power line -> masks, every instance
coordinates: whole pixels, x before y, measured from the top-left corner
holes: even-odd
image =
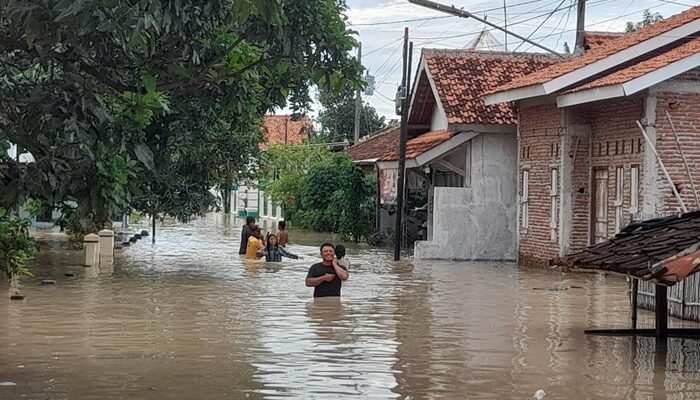
[[[664,5],[658,5],[656,6],[648,7],[644,9],[632,12],[612,18],[587,25],[586,28],[592,27],[598,25],[613,21],[619,20],[621,18],[626,17],[644,12],[646,10],[650,10],[658,8]],[[537,41],[545,39],[557,35],[553,34],[551,35],[546,35],[535,38],[533,40]],[[575,29],[569,29],[562,32],[561,34],[568,32],[574,32],[577,30]],[[669,37],[669,35],[662,34],[657,36],[665,37]],[[677,36],[680,37],[694,37],[691,35],[689,36]],[[525,52],[533,47],[531,45]],[[616,1],[612,0],[610,1]]]
[[[572,8],[569,8],[569,9],[566,15],[566,20],[564,23],[564,30],[567,27],[570,19]],[[562,32],[559,36],[555,45],[555,48],[557,48],[563,36],[563,30]],[[556,28],[558,29],[560,25],[559,25],[562,21],[562,19],[560,19],[559,23]],[[550,34],[554,34],[554,33],[556,29],[553,29],[550,33]],[[572,0],[573,3],[574,0]]]
[[[567,1],[565,0],[561,0],[561,1],[555,9],[547,15],[545,19],[527,36],[528,41],[540,28],[541,28],[543,24],[547,22],[553,15],[559,11],[560,11],[561,6]],[[513,51],[513,52],[517,51],[522,45],[522,44],[526,42],[522,41]],[[571,6],[568,7],[568,9],[571,10]]]
[[[450,39],[473,35],[485,31],[494,31],[496,28],[485,28],[480,30],[442,37],[443,38],[431,37],[423,37],[413,38],[414,41],[421,42],[422,45],[436,43]],[[508,24],[509,26],[522,25],[528,26],[527,22],[549,15],[550,11],[539,15]],[[598,22],[588,26],[593,26],[638,13],[642,11],[639,11],[627,14],[614,18]],[[591,2],[591,8],[594,6],[601,6],[605,4],[618,1],[619,0],[599,0],[596,2]],[[567,32],[575,31],[577,29],[573,29],[569,30],[566,30],[560,33],[557,33],[546,35],[533,39],[534,40],[541,38],[546,38],[560,34],[561,35]],[[561,8],[561,11],[568,9],[569,11],[576,5],[572,3],[572,5]],[[649,7],[646,9],[652,9],[661,7],[661,4],[656,6]],[[534,46],[530,46],[524,51],[526,52]]]
[[[527,22],[541,18],[550,15],[551,11],[547,11],[547,12],[515,22],[509,23],[509,26],[521,25]],[[483,30],[488,31],[492,31],[496,28],[485,28],[474,32],[465,33],[449,36],[442,37],[446,39],[449,38],[454,38],[466,36],[478,33]],[[413,40],[426,40],[439,39],[438,37],[414,37]],[[611,1],[615,0],[600,0],[592,5],[594,5]],[[551,5],[556,4],[559,0],[554,1],[546,5]],[[573,4],[565,8],[570,9],[575,6]]]
[[[428,21],[432,20],[450,18],[455,16],[447,15],[449,16],[441,16],[429,17],[410,19],[399,20],[370,23],[348,24],[348,26],[368,26],[385,25],[405,23],[424,21]]]
[[[450,15],[445,16],[441,16],[427,17],[417,18],[398,20],[388,21],[384,21],[372,23],[351,23],[347,26],[363,26],[388,25],[395,24],[416,22],[425,21],[429,21],[439,19],[453,18],[457,16]],[[534,3],[540,2],[545,0],[529,0],[521,3],[516,4],[508,6],[511,8]],[[475,11],[475,13],[480,14],[485,12],[489,12],[499,10],[503,7],[497,7],[483,10]]]
[[[402,43],[399,43],[379,67],[375,71],[375,75],[379,75],[383,69],[396,53],[398,50],[402,48]]]
[[[402,41],[403,39],[404,38],[400,37],[394,41],[390,41],[381,46],[370,51],[362,55],[365,57],[369,56],[380,51],[381,50],[386,48],[395,43]]]
[[[664,3],[678,5],[689,7],[694,7],[694,5],[691,5],[683,3],[678,1],[668,0],[658,0],[656,1],[660,1]]]

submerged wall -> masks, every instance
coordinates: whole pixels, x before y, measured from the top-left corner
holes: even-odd
[[[433,237],[432,241],[420,241],[415,243],[415,259],[491,260],[516,260],[517,223],[517,143],[515,134],[482,134],[471,140],[471,150],[470,187],[463,188],[447,187],[436,187],[434,192]]]

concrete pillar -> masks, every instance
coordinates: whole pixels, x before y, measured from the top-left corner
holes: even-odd
[[[84,261],[83,265],[91,267],[99,264],[100,241],[100,237],[93,233],[84,236]]]
[[[114,231],[107,229],[98,232],[99,238],[99,257],[107,256],[112,257],[114,253]]]
[[[643,184],[642,205],[642,219],[649,218],[653,218],[659,212],[663,210],[663,183],[659,174],[658,166],[656,157],[650,147],[640,135],[640,139],[644,142],[644,159],[642,183]],[[651,92],[646,95],[644,106],[644,118],[642,122],[652,143],[656,146],[657,137],[656,126],[656,120],[657,98],[656,93]]]

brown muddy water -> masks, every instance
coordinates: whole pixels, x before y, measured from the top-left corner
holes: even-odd
[[[694,340],[669,339],[667,354],[655,352],[655,340],[585,336],[583,330],[589,327],[626,327],[629,313],[625,280],[613,277],[519,269],[510,264],[440,262],[392,263],[387,252],[360,247],[350,248],[351,278],[343,287],[342,301],[314,302],[303,281],[309,265],[316,260],[322,236],[293,233],[291,250],[306,258],[277,264],[245,263],[237,255],[240,222],[213,215],[193,224],[165,226],[159,232],[156,246],[145,240],[117,253],[113,264],[96,269],[79,267],[80,253],[65,250],[62,236],[42,233],[44,248],[33,278],[23,280],[25,301],[10,301],[6,295],[0,296],[0,399],[344,399],[532,399],[536,390],[543,389],[547,399],[700,399],[700,346]],[[652,326],[652,314],[643,311],[640,325]],[[40,286],[41,279],[56,279],[56,286]]]

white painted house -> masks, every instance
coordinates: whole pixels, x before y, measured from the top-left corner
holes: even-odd
[[[415,243],[415,259],[503,260],[515,260],[517,255],[517,158],[518,152],[516,116],[511,106],[506,104],[484,105],[483,95],[488,91],[515,78],[552,64],[554,60],[548,56],[524,53],[519,54],[471,50],[438,50],[424,49],[421,57],[410,106],[408,121],[409,127],[406,163],[407,173],[422,176],[428,183],[429,191],[428,214],[428,239]],[[392,149],[377,161],[380,171],[398,168],[398,149]]]

